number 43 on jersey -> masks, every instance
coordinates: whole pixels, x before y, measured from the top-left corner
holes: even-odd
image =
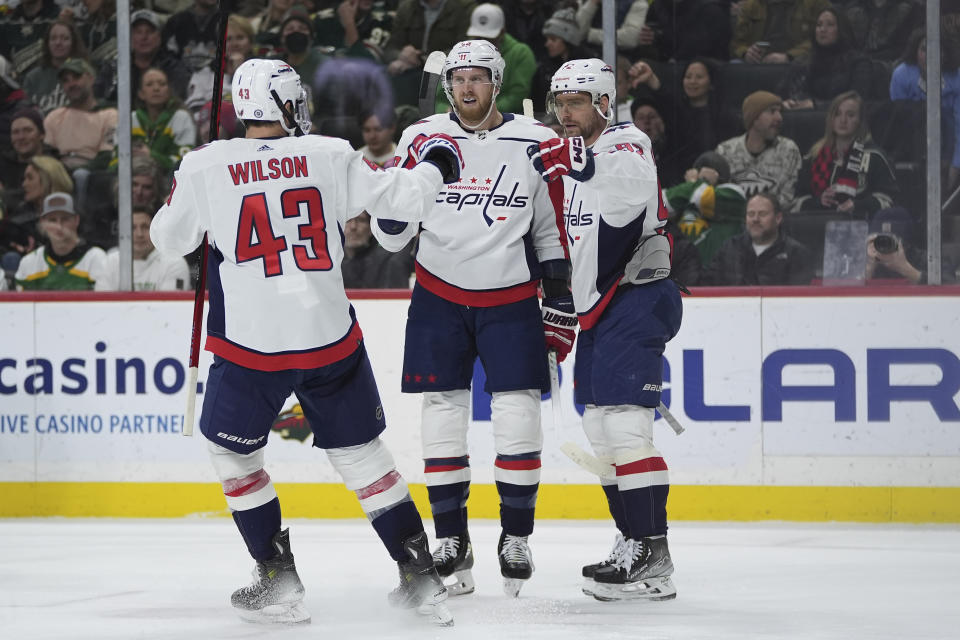
[[[284,274],[280,255],[289,248],[287,240],[283,235],[277,236],[271,225],[266,196],[263,192],[244,196],[241,206],[235,252],[238,264],[262,259],[265,278]],[[284,218],[300,218],[305,207],[308,221],[298,226],[298,239],[305,244],[294,243],[292,247],[295,264],[301,271],[324,271],[332,269],[332,262],[328,249],[321,194],[314,186],[284,191],[281,196],[281,211]]]

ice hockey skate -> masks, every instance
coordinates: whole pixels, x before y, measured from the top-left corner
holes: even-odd
[[[530,578],[534,569],[531,552],[527,542],[528,536],[514,536],[503,532],[498,543],[498,553],[505,594],[510,597],[517,597],[524,582]]]
[[[466,530],[463,534],[438,539],[438,545],[433,552],[432,557],[438,573],[451,596],[465,595],[474,592],[475,584],[471,570],[474,564],[474,559],[469,534]],[[448,579],[452,576],[453,580]]]
[[[249,622],[290,624],[310,622],[310,615],[303,603],[305,590],[295,568],[294,557],[291,551],[289,539],[289,530],[285,529],[274,535],[272,543],[279,553],[273,558],[257,563],[253,572],[254,581],[248,586],[236,590],[231,597],[231,603],[241,618]]]
[[[598,600],[604,601],[627,600],[641,600],[660,601],[674,599],[676,595],[676,589],[670,577],[674,568],[669,552],[666,536],[656,536],[625,541],[626,548],[617,563],[597,570],[594,575],[595,589],[593,596]]]
[[[606,567],[613,566],[620,560],[621,556],[626,548],[626,540],[622,534],[618,531],[616,535],[614,546],[606,559],[600,562],[582,566],[582,575],[584,579],[582,587],[582,592],[588,596],[595,596],[596,584],[594,578],[595,573],[599,570]]]
[[[400,583],[387,597],[393,607],[415,609],[417,613],[428,617],[432,623],[442,626],[452,626],[454,622],[453,617],[445,603],[448,593],[441,580],[434,565],[433,558],[429,552],[426,533],[422,531],[404,541],[403,546],[409,557],[408,561],[398,562]]]

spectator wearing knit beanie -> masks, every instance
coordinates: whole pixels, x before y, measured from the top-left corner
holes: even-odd
[[[794,198],[797,179],[802,160],[800,152],[795,142],[779,135],[783,123],[781,97],[766,91],[757,91],[745,97],[742,107],[743,122],[746,130],[745,134],[726,140],[718,145],[717,151],[729,162],[732,180],[743,188],[747,197],[763,191],[772,192],[783,205],[784,210],[789,210]]]
[[[777,107],[776,112],[776,117],[771,118],[771,122],[777,122],[780,124],[770,125],[765,125],[766,129],[763,134],[766,140],[773,139],[766,136],[770,131],[775,135],[779,130],[782,123],[782,116],[779,109],[782,107],[782,101],[780,97],[770,92],[761,90],[750,94],[744,100],[742,104],[742,112],[745,130],[749,132],[757,119],[764,111]]]
[[[560,66],[571,59],[577,59],[590,56],[580,47],[582,35],[573,9],[562,9],[557,11],[546,21],[542,30],[547,56],[540,61],[534,74],[532,85],[532,97],[536,112],[544,112],[546,95],[550,90],[550,83],[553,75]]]

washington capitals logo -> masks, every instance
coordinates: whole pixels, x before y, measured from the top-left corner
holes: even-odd
[[[569,200],[564,202],[564,221],[567,238],[570,245],[574,245],[581,237],[579,228],[592,225],[595,217],[593,213],[583,211],[583,200],[576,198],[576,188],[575,186]]]
[[[501,215],[506,212],[498,212],[491,210],[491,204],[493,209],[522,209],[528,206],[529,196],[519,192],[521,183],[515,180],[511,186],[503,185],[503,179],[507,165],[502,165],[496,178],[477,176],[470,177],[462,176],[458,182],[448,186],[446,191],[438,192],[436,203],[454,206],[458,213],[467,207],[481,207],[481,213],[487,225],[492,226],[494,222],[508,220],[508,215]]]

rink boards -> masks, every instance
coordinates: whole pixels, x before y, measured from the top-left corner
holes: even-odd
[[[701,289],[685,299],[683,327],[666,352],[664,401],[687,430],[678,437],[658,418],[654,435],[671,471],[670,516],[675,519],[720,520],[815,520],[960,522],[960,288],[888,287],[742,290]],[[38,515],[147,517],[226,514],[222,495],[207,459],[203,437],[182,437],[186,354],[188,350],[192,301],[183,295],[0,295],[0,517]],[[419,441],[419,397],[398,392],[408,293],[361,293],[353,297],[380,389],[388,426],[385,438],[418,503],[427,509]],[[310,446],[310,434],[291,402],[274,427],[265,459],[289,517],[360,517],[355,497],[344,488],[323,454]],[[605,501],[593,477],[560,454],[559,443],[570,440],[587,449],[570,383],[574,357],[561,364],[561,415],[555,421],[548,395],[542,401],[545,442],[538,514],[545,518],[606,518]],[[476,367],[469,449],[474,484],[469,506],[474,517],[497,517],[489,398],[482,390],[483,371]],[[201,387],[211,358],[204,351],[200,366]]]

